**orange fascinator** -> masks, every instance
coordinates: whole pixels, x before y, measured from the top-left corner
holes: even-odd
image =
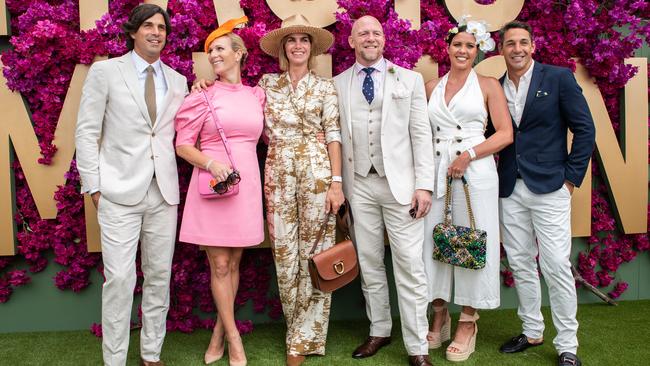
[[[236,28],[242,27],[246,23],[248,22],[248,18],[245,16],[240,17],[242,18],[232,19],[227,21],[217,28],[217,29],[210,33],[206,39],[204,49],[207,54],[209,50],[209,45],[216,39],[222,36],[232,32]]]

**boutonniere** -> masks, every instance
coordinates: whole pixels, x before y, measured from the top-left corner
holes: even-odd
[[[538,98],[548,96],[549,94],[548,92],[540,90],[538,90],[537,92],[536,90],[536,94],[535,97]]]
[[[389,61],[387,61],[387,69],[388,73],[389,73],[396,76],[397,81],[399,82],[399,73],[397,69],[393,63]]]

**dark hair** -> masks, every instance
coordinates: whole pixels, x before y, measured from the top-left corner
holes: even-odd
[[[505,34],[508,30],[513,29],[523,29],[527,31],[529,33],[531,41],[532,42],[533,37],[533,33],[532,29],[530,25],[524,22],[514,20],[507,23],[503,25],[501,29],[499,31],[499,43],[501,43],[502,44],[505,37]]]
[[[458,31],[455,33],[448,33],[448,34],[445,40],[448,45],[450,45],[454,37],[458,34],[462,32],[466,32],[467,30],[467,25],[462,25],[457,27]]]
[[[156,14],[161,14],[163,17],[165,22],[167,37],[171,32],[171,25],[169,16],[166,11],[157,5],[153,4],[140,4],[131,11],[128,21],[122,24],[122,29],[126,36],[127,47],[130,51],[134,49],[134,41],[131,35],[137,32],[141,25],[148,19],[152,17]]]

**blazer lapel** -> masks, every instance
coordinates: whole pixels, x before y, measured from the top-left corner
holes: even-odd
[[[135,66],[131,58],[130,52],[121,57],[118,66],[123,78],[143,117],[151,127],[152,123],[149,116],[144,98],[144,91],[140,87],[138,81],[138,75],[137,77]]]
[[[346,72],[343,79],[344,85],[348,86],[344,88],[340,91],[345,95],[340,96],[344,103],[345,113],[348,130],[352,136],[352,130],[351,107],[351,91],[354,86],[354,66],[353,66],[344,72]]]
[[[382,112],[382,117],[381,124],[382,129],[386,120],[389,109],[389,103],[392,107],[392,91],[397,87],[396,73],[400,71],[390,72],[389,70],[393,67],[392,63],[385,59],[386,65],[383,91]]]
[[[163,100],[163,104],[156,115],[157,115],[156,122],[160,121],[161,116],[163,116],[167,109],[170,103],[172,98],[173,80],[172,75],[167,65],[161,62],[161,69],[163,70],[163,74],[166,82],[167,87],[167,91],[165,96]],[[154,128],[159,125],[159,123],[155,123]]]
[[[528,91],[524,108],[520,122],[520,127],[525,123],[526,117],[529,113],[532,104],[536,96],[536,91],[539,90],[539,87],[543,78],[543,66],[540,62],[535,62],[532,76],[530,85]]]

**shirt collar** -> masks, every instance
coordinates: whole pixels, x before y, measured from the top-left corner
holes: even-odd
[[[534,60],[531,60],[531,64],[528,70],[522,75],[520,79],[520,83],[523,82],[528,82],[531,80],[535,62]],[[511,83],[513,83],[511,79],[509,74],[507,74],[506,80]]]
[[[385,72],[386,66],[386,61],[382,56],[376,63],[367,67],[371,67],[375,69],[374,73],[372,74],[377,73],[378,75],[384,72]],[[355,74],[358,74],[364,71],[361,70],[367,66],[362,66],[359,62],[355,62],[354,67]]]
[[[134,51],[131,51],[131,55],[137,72],[139,74],[145,73],[145,70],[150,64],[140,56]],[[161,69],[161,62],[159,58],[153,63],[151,65],[154,69],[154,73],[157,75],[161,75],[162,70]]]

